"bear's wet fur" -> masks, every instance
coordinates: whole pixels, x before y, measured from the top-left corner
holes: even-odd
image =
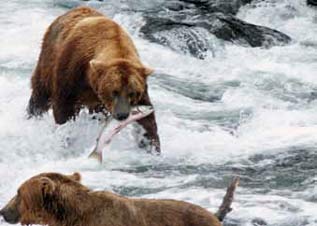
[[[174,200],[152,199],[129,198],[105,191],[93,191],[80,183],[81,176],[77,173],[70,175],[64,175],[57,173],[43,173],[26,180],[20,187],[17,194],[0,212],[0,213],[8,223],[20,223],[24,225],[37,224],[53,226],[168,226],[221,226],[221,222],[218,218],[218,214],[223,218],[231,209],[231,205],[234,190],[237,185],[237,180],[232,184],[234,189],[228,189],[225,199],[216,216],[203,208],[193,204],[186,202]]]
[[[75,117],[82,107],[87,107],[90,112],[109,111],[117,120],[123,120],[128,117],[131,107],[137,105],[152,105],[147,90],[147,77],[153,71],[143,65],[131,38],[119,25],[99,12],[89,7],[78,7],[57,18],[49,27],[45,34],[39,59],[31,80],[32,92],[28,107],[29,116],[39,116],[46,112],[52,107],[56,123],[62,124]],[[145,135],[157,152],[160,152],[160,143],[154,113],[149,116],[138,121],[145,130]]]

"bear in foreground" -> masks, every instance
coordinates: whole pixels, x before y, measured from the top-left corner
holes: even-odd
[[[230,205],[233,199],[233,194],[239,180],[236,177],[228,189],[221,206],[215,215],[196,205],[181,201],[171,200],[141,199],[137,199],[127,198],[110,192],[102,191],[92,191],[88,188],[80,183],[81,174],[75,173],[69,176],[56,173],[43,173],[29,179],[20,186],[16,196],[12,198],[4,208],[0,210],[0,213],[8,223],[15,224],[20,223],[24,225],[36,224],[54,226],[221,226],[221,222],[227,213],[231,211]]]
[[[129,115],[131,107],[137,105],[152,105],[147,90],[147,78],[153,71],[144,66],[140,60],[136,49],[130,37],[119,25],[99,12],[89,7],[78,7],[57,18],[49,27],[45,34],[39,59],[31,80],[32,92],[28,106],[28,115],[33,116],[39,116],[46,112],[52,107],[55,123],[63,124],[77,115],[82,107],[87,107],[90,113],[109,111],[116,120],[125,120]],[[150,145],[155,151],[160,152],[160,144],[154,112],[151,115],[138,121],[145,131],[145,136],[148,140]]]

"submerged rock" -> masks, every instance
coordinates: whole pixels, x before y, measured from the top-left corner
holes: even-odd
[[[307,0],[307,4],[310,5],[317,6],[317,0]]]
[[[252,2],[252,0],[180,0],[180,2],[190,3],[195,5],[197,9],[198,8],[209,12],[221,12],[227,14],[236,14],[240,8],[242,6]]]
[[[179,50],[199,58],[204,58],[206,50],[210,50],[210,39],[213,35],[219,39],[246,46],[255,47],[270,47],[276,45],[283,45],[288,43],[292,40],[290,37],[276,30],[247,23],[231,15],[226,15],[222,13],[214,13],[207,15],[201,15],[193,16],[190,18],[183,19],[178,17],[178,15],[171,19],[159,17],[145,16],[146,23],[140,30],[144,35],[145,38],[169,47],[175,50],[175,45],[173,42],[177,41],[178,46],[182,46]],[[201,28],[206,32],[196,32]]]
[[[215,55],[216,49],[212,47],[218,42],[219,42],[216,37],[211,35],[208,30],[202,27],[196,26],[188,26],[183,24],[175,23],[167,19],[163,19],[147,17],[146,20],[146,24],[141,28],[140,32],[143,33],[144,37],[149,40],[163,45],[168,47],[176,51],[191,55],[201,59],[205,58],[208,50],[211,51],[212,55]]]
[[[260,218],[255,218],[251,220],[251,224],[254,226],[267,226],[268,224],[264,219]]]
[[[181,10],[185,9],[192,8],[198,9],[202,11],[213,12],[221,12],[227,14],[231,14],[235,15],[242,6],[252,2],[253,0],[122,0],[118,1],[110,0],[55,0],[63,4],[70,2],[102,2],[105,4],[112,4],[113,2],[117,2],[117,4],[127,4],[133,7],[132,9],[137,11],[144,8],[145,5],[151,6],[155,10],[160,10],[164,9],[173,10]],[[146,7],[149,9],[150,7]]]
[[[201,59],[205,58],[209,50],[214,55],[214,48],[215,44],[219,44],[214,37],[226,41],[236,44],[248,47],[264,47],[268,48],[277,45],[283,45],[290,42],[291,38],[285,34],[276,30],[267,27],[254,25],[243,21],[234,16],[238,11],[240,7],[253,1],[251,0],[183,0],[179,1],[172,1],[164,6],[169,10],[154,13],[152,12],[145,13],[145,24],[140,30],[146,39],[163,45],[180,52],[194,56]]]

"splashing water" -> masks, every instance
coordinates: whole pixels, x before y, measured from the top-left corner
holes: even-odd
[[[180,199],[196,203],[214,212],[219,206],[229,180],[236,174],[241,175],[241,182],[232,211],[224,225],[258,225],[264,221],[269,225],[308,226],[317,225],[316,209],[317,131],[317,81],[315,77],[317,69],[317,18],[316,9],[307,7],[304,0],[258,1],[242,8],[237,17],[249,22],[275,28],[291,36],[294,40],[289,46],[268,48],[248,48],[227,44],[220,47],[221,54],[211,54],[204,61],[182,55],[159,45],[147,42],[138,35],[139,24],[142,24],[142,16],[138,13],[110,11],[114,19],[131,33],[143,61],[158,71],[149,80],[150,94],[155,105],[162,146],[162,156],[151,156],[138,148],[131,134],[132,128],[127,128],[114,141],[112,148],[107,154],[107,161],[102,165],[88,158],[89,148],[94,142],[102,124],[83,111],[77,121],[60,126],[55,125],[51,111],[41,119],[26,120],[25,111],[30,93],[30,77],[40,50],[41,39],[48,25],[59,15],[67,10],[48,0],[33,0],[27,1],[12,0],[1,2],[0,15],[0,106],[0,201],[1,207],[15,193],[19,184],[27,178],[37,173],[48,171],[67,173],[78,171],[83,174],[83,183],[94,189],[104,189],[130,196]],[[147,1],[141,1],[145,9],[153,6]],[[164,1],[153,1],[155,8]],[[136,1],[124,1],[135,7]],[[204,35],[203,31],[194,35]]]

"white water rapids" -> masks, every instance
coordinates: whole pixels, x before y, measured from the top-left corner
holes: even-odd
[[[153,198],[170,198],[184,200],[198,204],[212,211],[216,211],[221,202],[226,187],[233,175],[241,175],[241,182],[233,206],[233,211],[229,214],[225,225],[260,225],[260,218],[269,225],[286,226],[317,226],[317,78],[317,10],[306,6],[305,0],[290,0],[268,1],[243,7],[237,17],[249,22],[274,28],[287,34],[294,40],[291,44],[282,47],[264,48],[247,48],[229,44],[216,46],[216,54],[201,60],[176,53],[169,49],[142,39],[137,32],[143,22],[140,14],[122,13],[112,13],[115,20],[130,32],[144,62],[157,71],[149,80],[150,95],[154,103],[162,146],[162,156],[152,156],[137,148],[130,128],[125,129],[114,141],[110,150],[106,152],[104,165],[87,157],[102,124],[83,111],[77,121],[56,127],[51,111],[41,119],[26,120],[26,108],[30,92],[30,77],[37,60],[43,35],[49,24],[59,15],[67,10],[48,0],[0,0],[0,205],[4,205],[16,192],[19,185],[28,178],[40,172],[54,171],[64,173],[81,172],[83,183],[93,189],[113,191],[127,196]],[[133,5],[138,1],[129,1]]]

